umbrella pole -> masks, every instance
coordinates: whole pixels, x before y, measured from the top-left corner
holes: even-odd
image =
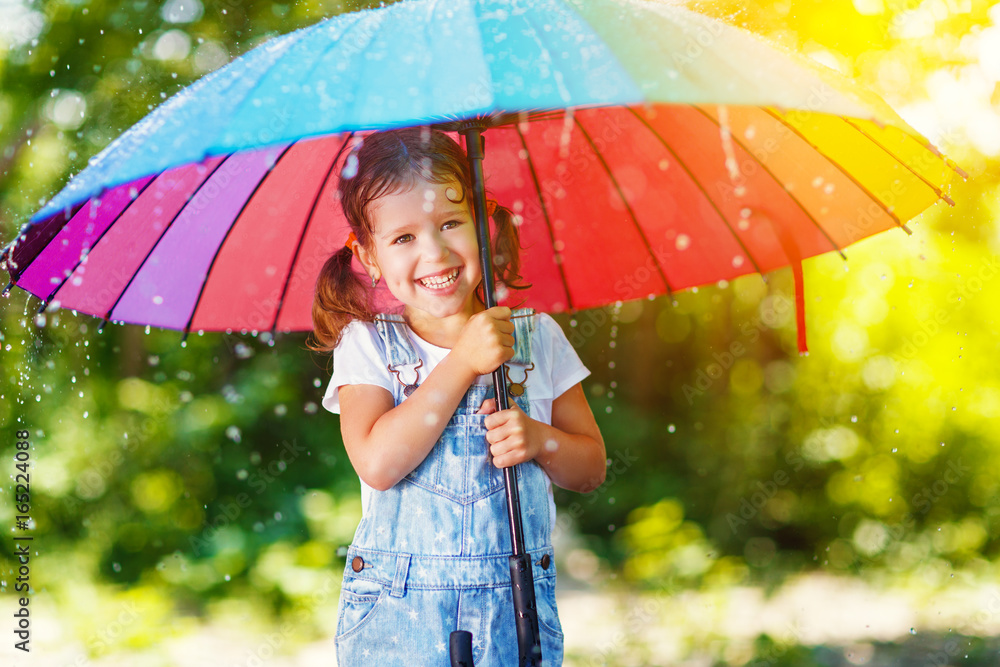
[[[517,482],[516,466],[503,468],[512,551],[509,561],[519,654],[519,667],[541,667],[542,660],[533,575],[530,560],[525,550]],[[489,223],[487,217],[483,166],[484,152],[483,126],[477,123],[470,123],[459,130],[466,138],[466,148],[472,174],[473,196],[472,202],[476,221],[484,291],[485,307],[490,308],[496,305],[495,285],[489,229]],[[504,374],[504,364],[492,373],[498,410],[509,409],[509,403]]]

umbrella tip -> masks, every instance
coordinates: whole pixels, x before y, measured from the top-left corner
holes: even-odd
[[[98,334],[103,333],[103,331],[108,322],[108,318],[103,318],[99,324],[98,325],[97,330]]]
[[[39,315],[43,313],[48,304],[48,302],[44,300],[43,300],[36,313],[37,314]]]

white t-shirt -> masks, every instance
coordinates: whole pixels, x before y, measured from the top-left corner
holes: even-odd
[[[530,406],[530,417],[550,425],[553,401],[590,374],[558,325],[548,314],[535,314],[535,326],[532,337],[531,360],[536,366],[529,372],[526,385]],[[382,387],[392,394],[397,405],[405,400],[402,383],[388,370],[384,345],[373,323],[355,320],[344,331],[334,354],[334,370],[322,401],[324,408],[333,413],[340,414],[339,391],[340,386],[355,384],[368,384]],[[423,362],[417,383],[421,383],[451,350],[432,345],[409,330],[409,338],[417,355]],[[372,489],[361,480],[363,513],[367,512],[368,502]],[[414,371],[407,367],[401,370],[401,380],[414,383]],[[511,367],[511,381],[520,381],[521,368]],[[551,525],[555,526],[555,509],[549,487]],[[492,385],[492,376],[480,376],[476,383]]]

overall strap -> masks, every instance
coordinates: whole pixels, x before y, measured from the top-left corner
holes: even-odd
[[[389,366],[393,368],[419,364],[420,360],[407,333],[407,326],[401,317],[385,314],[380,314],[375,317],[376,328],[385,345]]]
[[[514,357],[507,363],[518,365],[531,366],[531,344],[534,327],[534,309],[528,308],[523,308],[512,311],[511,321],[515,326],[514,338],[515,336]]]

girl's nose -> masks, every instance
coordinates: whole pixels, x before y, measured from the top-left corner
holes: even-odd
[[[431,235],[426,240],[424,247],[424,254],[427,259],[436,261],[447,258],[450,253],[447,243],[438,235]]]

